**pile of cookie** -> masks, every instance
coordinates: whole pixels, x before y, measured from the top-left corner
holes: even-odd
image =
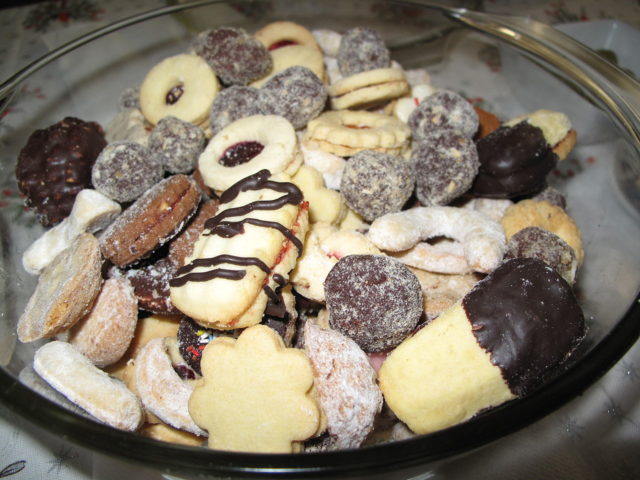
[[[253,34],[231,26],[200,32],[187,51],[161,61],[121,97],[117,115],[107,127],[70,117],[32,135],[18,157],[17,181],[40,222],[50,228],[23,253],[23,267],[40,279],[16,328],[21,342],[45,341],[20,379],[34,388],[102,423],[165,441],[226,450],[286,453],[346,449],[438,430],[468,420],[480,412],[529,393],[564,365],[586,334],[583,315],[572,289],[584,257],[579,228],[567,213],[563,194],[547,186],[547,176],[575,145],[575,134],[565,114],[544,109],[504,122],[450,90],[432,86],[426,70],[405,70],[393,60],[380,34],[359,26],[342,33],[282,21],[269,24]]]

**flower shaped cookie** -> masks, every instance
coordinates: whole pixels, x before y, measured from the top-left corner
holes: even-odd
[[[209,432],[208,447],[215,449],[272,453],[291,453],[300,449],[300,443],[314,435],[321,429],[321,411],[312,393],[313,373],[309,359],[300,349],[286,348],[280,336],[273,330],[263,325],[256,325],[243,331],[237,340],[229,337],[218,337],[205,348],[201,363],[203,378],[191,396],[189,403],[190,414],[198,425]]]

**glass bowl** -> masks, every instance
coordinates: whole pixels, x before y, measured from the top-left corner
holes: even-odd
[[[0,219],[2,263],[0,273],[0,400],[15,412],[69,440],[119,458],[128,459],[183,478],[258,478],[266,475],[285,478],[406,478],[430,472],[442,463],[456,461],[459,457],[529,425],[576,397],[606,372],[640,335],[640,304],[637,299],[640,285],[640,216],[637,211],[640,186],[640,129],[637,84],[601,58],[547,26],[528,21],[419,2],[270,0],[239,2],[195,2],[197,6],[179,4],[121,22],[62,49],[13,80],[49,85],[47,96],[20,109],[20,114],[0,123],[1,165],[5,184],[15,187],[14,172],[16,156],[30,133],[70,115],[107,124],[117,111],[117,101],[123,90],[139,84],[148,70],[164,57],[183,52],[198,30],[219,25],[240,26],[251,32],[274,20],[288,19],[312,28],[327,28],[340,31],[363,24],[380,31],[392,49],[392,56],[407,68],[426,67],[435,86],[455,90],[477,100],[504,119],[527,112],[508,85],[508,79],[491,71],[499,48],[507,48],[540,71],[580,92],[580,100],[602,109],[617,137],[601,147],[612,160],[594,169],[575,169],[569,158],[549,180],[566,195],[570,213],[582,230],[586,257],[576,288],[590,331],[577,359],[565,370],[526,398],[516,400],[485,412],[464,423],[428,435],[347,451],[285,455],[267,455],[216,451],[164,443],[110,428],[62,407],[19,382],[19,374],[28,365],[38,344],[20,344],[15,336],[15,324],[37,280],[23,271],[21,264],[22,251],[44,231],[18,204],[14,209],[3,209]],[[554,108],[541,98],[539,108]],[[580,155],[580,131],[575,155]]]

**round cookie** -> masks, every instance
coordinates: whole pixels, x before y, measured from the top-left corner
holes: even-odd
[[[99,153],[105,147],[106,143],[103,129],[99,124],[72,117],[66,117],[61,121],[44,129],[37,130],[31,134],[18,156],[15,172],[20,192],[26,196],[26,206],[36,212],[36,217],[43,226],[55,225],[68,216],[71,211],[76,195],[83,189],[91,186],[91,169]]]
[[[543,190],[534,196],[531,200],[541,201],[545,201],[551,204],[566,210],[567,206],[567,202],[565,197],[560,191],[553,187],[548,186]]]
[[[412,194],[414,187],[414,169],[409,161],[401,157],[371,150],[362,150],[349,159],[343,171],[340,188],[343,197],[348,206],[354,210],[366,220],[370,222],[387,213],[400,211]]]
[[[297,144],[297,139],[293,125],[283,117],[272,115],[255,115],[237,120],[226,127],[210,141],[199,159],[199,170],[207,186],[218,192],[224,191],[237,182],[263,169],[267,169],[274,175],[282,172],[293,175],[302,163],[302,157]]]
[[[270,51],[287,46],[294,45],[302,45],[313,48],[320,49],[312,33],[305,27],[296,23],[288,21],[276,21],[266,25],[254,33],[254,37],[257,39]]]
[[[180,322],[177,335],[178,348],[181,355],[184,360],[194,371],[200,375],[202,374],[200,364],[204,348],[215,338],[221,335],[229,336],[229,332],[222,331],[203,327],[199,325],[191,318],[184,316]]]
[[[507,245],[507,250],[504,257],[504,261],[514,258],[537,258],[553,268],[570,284],[574,283],[578,265],[574,250],[563,240],[555,234],[541,228],[533,226],[525,228],[515,233],[510,239]]]
[[[272,76],[292,66],[304,66],[311,70],[320,79],[324,81],[326,77],[324,62],[324,58],[320,50],[316,48],[303,45],[287,45],[270,52],[273,64],[269,74],[251,83],[251,86],[258,88],[262,87]]]
[[[525,199],[509,207],[500,221],[503,227],[507,240],[524,228],[532,226],[539,227],[555,234],[567,243],[574,251],[579,265],[583,263],[584,255],[580,230],[571,217],[561,208],[544,201],[538,201],[530,199]]]
[[[135,142],[119,141],[107,145],[97,158],[92,170],[92,181],[95,189],[112,199],[119,202],[129,202],[136,199],[162,179],[164,172],[162,161],[147,148]]]
[[[260,92],[257,88],[246,86],[235,86],[235,85],[222,90],[216,97],[211,107],[209,126],[213,135],[217,134],[224,128],[235,121],[245,117],[262,114],[262,105],[260,101]]]
[[[133,263],[150,255],[155,249],[164,244],[178,233],[195,212],[200,200],[200,193],[194,182],[188,177],[179,173],[163,180],[150,189],[120,215],[104,232],[100,239],[102,254],[115,265],[122,267]]]
[[[301,66],[292,66],[272,76],[260,89],[260,97],[262,104],[262,108],[265,113],[282,116],[291,122],[295,129],[304,128],[310,120],[318,116],[325,106],[328,94],[321,80],[308,68]]]
[[[194,170],[199,156],[204,149],[206,142],[204,131],[195,125],[172,116],[168,116],[161,119],[153,129],[148,140],[148,148],[156,157],[161,158],[164,169],[172,173],[188,173]]]
[[[349,76],[369,70],[381,68],[389,68],[391,61],[390,53],[384,41],[378,32],[364,27],[356,27],[345,32],[341,39],[340,45],[337,54],[337,58],[340,71],[343,76]]]
[[[204,58],[224,85],[247,85],[251,82],[267,75],[272,67],[272,59],[266,47],[259,41],[241,28],[227,27],[222,27],[201,32],[193,43],[193,48],[196,54]]]
[[[421,318],[423,301],[422,292],[419,281],[409,269],[398,261],[383,255],[349,255],[342,258],[331,270],[325,280],[326,305],[330,315],[330,326],[353,340],[366,352],[384,351],[396,346],[415,328]]]
[[[174,275],[178,267],[168,257],[163,257],[152,263],[146,264],[138,268],[129,268],[125,270],[121,270],[116,267],[110,270],[110,275],[115,278],[122,277],[126,278],[131,283],[140,310],[157,314],[176,314],[180,312],[171,304],[169,292],[169,281]]]
[[[153,67],[146,75],[140,88],[140,108],[147,121],[153,125],[157,124],[160,119],[166,116],[174,116],[188,122],[198,125],[202,124],[208,119],[210,107],[219,89],[219,84],[215,73],[200,56],[189,54],[180,54],[165,59]]]
[[[409,85],[402,70],[398,68],[380,68],[382,69],[369,70],[340,79],[329,87],[329,94],[331,98],[331,106],[334,110],[349,109],[358,109],[363,110],[378,107],[388,101],[402,96],[409,92]]]
[[[325,112],[308,123],[304,141],[311,147],[316,147],[333,154],[344,157],[350,157],[362,150],[374,150],[394,154],[403,154],[409,147],[410,131],[407,125],[394,117],[387,115],[364,111],[339,110]]]
[[[416,196],[423,206],[439,205],[446,205],[466,192],[471,186],[479,168],[478,154],[474,142],[469,138],[453,130],[445,129],[440,129],[427,134],[414,143],[411,158],[415,165],[416,185]]]
[[[468,101],[460,95],[454,92],[445,90],[440,90],[425,98],[409,116],[408,122],[415,139],[423,136],[434,129],[443,128],[453,129],[470,138],[476,134],[479,126],[479,119],[477,113]]]

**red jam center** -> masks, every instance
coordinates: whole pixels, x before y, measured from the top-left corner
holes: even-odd
[[[298,43],[292,40],[288,40],[286,39],[274,43],[269,46],[268,49],[270,51],[276,50],[276,49],[284,47],[293,45],[297,45]]]
[[[261,153],[265,146],[260,143],[255,141],[246,141],[237,143],[227,148],[218,160],[220,164],[226,167],[233,167],[248,162]]]
[[[176,104],[182,95],[183,95],[184,91],[183,85],[180,84],[173,87],[166,95],[165,100],[166,104],[171,105]]]

